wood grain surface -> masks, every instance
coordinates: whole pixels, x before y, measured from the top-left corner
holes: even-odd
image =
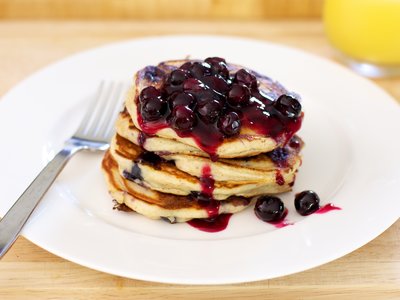
[[[0,0],[0,18],[13,19],[243,19],[249,20],[279,18],[316,18],[321,16],[323,0]]]
[[[162,284],[127,279],[95,271],[64,260],[49,253],[21,237],[0,262],[0,299],[127,299],[312,299],[400,299],[400,222],[398,221],[381,235],[363,247],[335,261],[307,271],[275,279],[242,284],[213,286],[190,286]],[[186,33],[224,34],[251,37],[276,42],[303,49],[330,59],[336,59],[324,36],[322,25],[319,21],[233,22],[171,22],[121,22],[81,22],[75,21],[63,22],[2,21],[0,25],[0,96],[4,95],[9,89],[33,72],[46,65],[73,53],[92,47],[119,40],[154,35]],[[373,80],[396,98],[400,103],[400,78]],[[7,188],[3,182],[1,188]]]

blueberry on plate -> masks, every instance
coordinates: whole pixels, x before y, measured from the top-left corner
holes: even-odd
[[[260,196],[257,201],[254,208],[256,216],[263,221],[268,222],[275,222],[280,220],[284,217],[285,213],[285,208],[283,203],[280,198],[273,196]]]
[[[295,199],[295,207],[298,213],[301,215],[305,216],[313,213],[319,209],[320,198],[319,197],[315,192],[310,190],[307,190],[300,193],[296,194]]]

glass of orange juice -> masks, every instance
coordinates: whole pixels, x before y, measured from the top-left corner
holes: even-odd
[[[357,72],[369,77],[400,76],[400,0],[325,0],[323,13],[324,17],[324,24],[326,33],[331,43],[340,53],[345,63]]]

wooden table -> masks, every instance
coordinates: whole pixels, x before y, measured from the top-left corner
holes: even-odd
[[[111,299],[126,297],[130,299],[153,299],[164,298],[173,299],[204,298],[227,299],[265,299],[269,298],[286,299],[308,299],[312,296],[319,299],[400,299],[400,224],[398,220],[394,225],[377,238],[359,249],[335,261],[301,273],[275,279],[243,284],[215,286],[187,286],[160,284],[122,278],[94,271],[67,261],[45,251],[21,237],[0,263],[0,299]],[[91,22],[65,21],[51,22],[9,21],[0,23],[0,96],[28,75],[46,65],[73,53],[92,47],[119,40],[154,35],[189,33],[224,34],[258,38],[301,48],[318,55],[333,59],[333,54],[324,36],[322,25],[319,21],[287,21],[240,23],[230,22],[104,22]],[[400,78],[373,80],[400,101]]]

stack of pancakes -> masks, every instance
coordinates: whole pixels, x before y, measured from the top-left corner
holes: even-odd
[[[182,60],[164,62],[155,67],[146,67],[135,74],[133,87],[128,93],[124,109],[120,114],[116,123],[116,132],[104,157],[102,166],[111,196],[116,200],[118,209],[128,208],[138,213],[153,219],[163,218],[172,222],[183,222],[193,219],[202,219],[213,218],[221,214],[236,213],[251,205],[258,195],[283,193],[290,190],[294,183],[296,173],[301,163],[300,151],[304,143],[295,135],[286,140],[272,138],[243,127],[237,136],[224,139],[212,153],[207,152],[197,140],[189,136],[182,137],[169,126],[149,133],[140,121],[139,95],[143,88],[150,86],[161,88],[164,76],[186,62]],[[274,99],[288,92],[279,84],[266,77],[259,75],[257,79],[264,94]],[[233,73],[242,67],[229,64],[229,72]]]

